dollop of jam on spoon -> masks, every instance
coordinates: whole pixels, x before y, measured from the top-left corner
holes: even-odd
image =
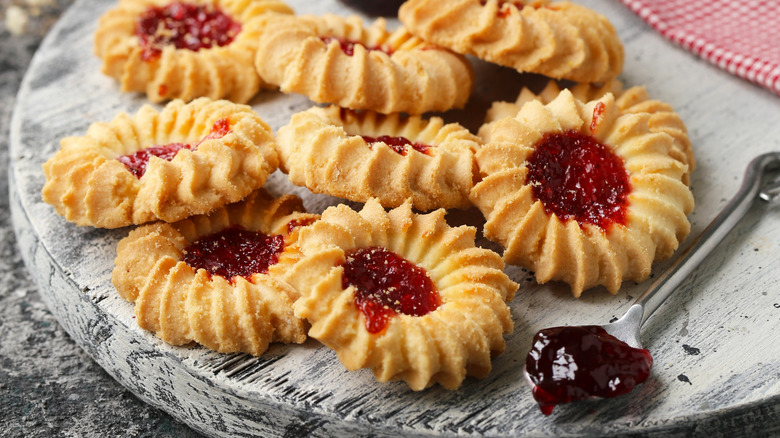
[[[551,414],[555,405],[597,397],[613,397],[628,393],[638,384],[644,382],[649,376],[653,361],[649,351],[645,349],[635,348],[609,334],[601,326],[591,325],[589,326],[571,326],[548,328],[540,331],[533,337],[533,346],[526,360],[526,375],[532,387],[533,395],[545,415]]]

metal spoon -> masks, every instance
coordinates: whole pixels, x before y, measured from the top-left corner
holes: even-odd
[[[601,325],[608,333],[635,348],[642,348],[639,336],[641,326],[697,267],[744,216],[757,199],[772,203],[780,202],[780,179],[765,185],[764,176],[766,172],[780,169],[780,152],[769,152],[754,158],[747,167],[741,187],[721,212],[698,237],[654,283],[635,302],[622,317],[613,323]]]
[[[766,185],[764,174],[771,170],[780,170],[780,151],[761,155],[752,160],[746,170],[742,186],[722,211],[702,233],[650,287],[635,302],[622,317],[615,322],[600,326],[605,332],[632,347],[641,350],[640,328],[649,317],[694,270],[730,231],[747,212],[758,198],[771,203],[780,203],[780,178]],[[566,357],[560,356],[561,351],[549,344],[555,351],[559,371],[568,366]],[[547,416],[558,402],[540,401],[541,409]],[[525,379],[532,388],[536,387],[526,367],[524,371]],[[541,351],[532,351],[529,356],[534,354],[533,359],[538,360],[542,355]],[[574,377],[566,373],[562,373],[567,376],[562,382]],[[570,371],[578,370],[576,363]],[[540,348],[548,346],[545,341]],[[620,378],[615,376],[616,382],[620,382]],[[565,359],[561,363],[557,359]],[[611,380],[613,377],[605,376]]]

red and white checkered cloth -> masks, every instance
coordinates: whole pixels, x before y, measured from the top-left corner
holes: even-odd
[[[738,76],[760,85],[780,95],[780,0],[620,0],[666,38],[693,52],[702,58]]]

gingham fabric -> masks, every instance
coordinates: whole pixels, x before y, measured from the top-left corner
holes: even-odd
[[[733,74],[760,85],[780,95],[780,0],[620,0],[666,38],[693,52],[702,58]]]

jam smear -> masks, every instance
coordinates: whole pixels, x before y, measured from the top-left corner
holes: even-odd
[[[245,230],[242,226],[234,226],[204,237],[185,247],[183,260],[186,264],[195,269],[204,269],[212,275],[218,275],[233,283],[235,278],[239,276],[249,280],[254,273],[267,273],[270,266],[278,262],[279,255],[284,249],[284,237],[280,235],[267,235],[258,231]]]
[[[614,397],[628,393],[637,385],[645,381],[649,376],[653,361],[649,351],[645,349],[634,348],[609,334],[600,326],[551,327],[540,331],[533,337],[533,346],[526,359],[526,371],[534,386],[532,392],[544,415],[550,415],[556,405],[597,397]]]
[[[606,108],[605,104],[603,102],[599,102],[594,106],[593,113],[590,128],[591,131],[595,131],[603,119]]]
[[[392,50],[385,48],[381,46],[373,46],[369,47],[357,41],[347,40],[342,38],[326,36],[321,36],[320,38],[327,46],[333,41],[338,41],[341,51],[348,56],[353,56],[355,46],[359,45],[365,47],[369,51],[380,51],[392,56]]]
[[[185,149],[193,150],[192,146],[180,143],[171,143],[171,144],[160,146],[154,146],[139,150],[131,154],[119,156],[117,160],[121,162],[133,175],[140,179],[145,173],[149,161],[152,155],[170,162],[180,150]]]
[[[198,144],[211,139],[218,139],[223,137],[230,132],[230,120],[227,118],[219,119],[213,124],[209,134],[202,139]]]
[[[210,48],[214,46],[224,46],[232,42],[241,30],[241,25],[216,7],[209,5],[197,5],[176,1],[162,7],[150,7],[137,19],[135,32],[139,39],[143,50],[141,58],[145,61],[158,59],[164,46],[172,45],[178,49],[186,49],[194,51]]]
[[[536,144],[534,152],[528,157],[526,184],[531,185],[534,197],[543,203],[545,210],[548,214],[554,214],[562,221],[573,219],[583,225],[588,224],[596,225],[605,230],[614,223],[625,225],[628,199],[631,189],[629,177],[621,158],[592,137],[572,130],[561,133],[548,133]]]
[[[396,254],[382,247],[356,248],[347,252],[342,279],[342,287],[355,286],[355,304],[365,317],[365,327],[371,333],[380,333],[386,328],[390,318],[398,313],[415,316],[423,316],[437,309],[442,302],[433,282],[424,269],[410,262]]]
[[[505,8],[501,8],[498,12],[498,16],[501,18],[505,18],[509,16],[510,14],[510,8],[504,7]],[[526,6],[521,3],[517,2],[503,2],[502,4],[508,3],[514,6],[519,12],[521,10]]]
[[[287,223],[287,234],[291,234],[294,230],[298,228],[307,226],[312,224],[318,220],[313,217],[307,217],[305,218],[297,218],[292,220]]]
[[[411,147],[415,150],[423,154],[430,155],[429,150],[434,146],[427,145],[422,143],[414,142],[404,137],[398,136],[391,136],[384,135],[377,137],[365,136],[361,136],[366,143],[370,146],[376,143],[382,142],[386,144],[397,153],[403,156],[407,154],[408,147]]]
[[[154,146],[142,149],[130,154],[119,156],[116,159],[125,165],[126,168],[135,176],[140,179],[145,173],[150,158],[152,155],[170,162],[181,149],[196,150],[198,146],[206,140],[222,138],[230,131],[230,123],[227,117],[216,121],[212,127],[210,133],[194,145],[176,143]]]

